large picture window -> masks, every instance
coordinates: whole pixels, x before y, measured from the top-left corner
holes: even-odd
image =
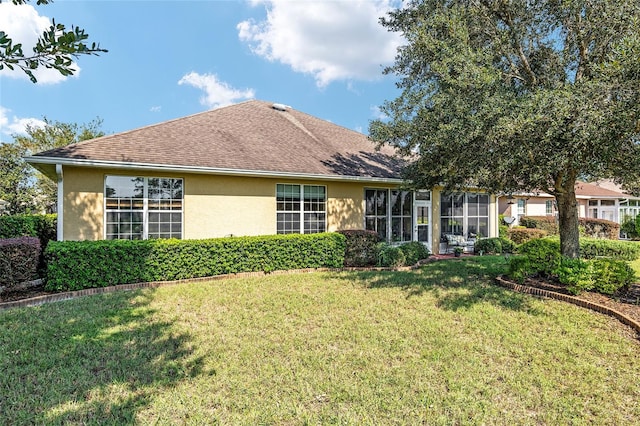
[[[277,234],[303,233],[305,234],[326,232],[326,187],[314,185],[277,184],[276,189],[277,213]]]
[[[376,231],[382,240],[394,242],[407,242],[412,240],[413,218],[413,193],[409,191],[382,189],[367,189],[365,192],[365,229]]]
[[[175,178],[156,178],[117,176],[107,176],[105,180],[105,239],[112,239],[182,238],[183,216],[183,180]]]
[[[443,193],[441,196],[441,234],[461,235],[467,238],[487,237],[489,230],[489,195],[480,193]]]

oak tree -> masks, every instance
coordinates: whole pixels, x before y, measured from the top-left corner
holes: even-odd
[[[555,196],[558,207],[562,254],[571,258],[579,255],[578,213],[575,192],[576,181],[611,178],[634,189],[640,181],[640,2],[633,0],[412,0],[380,20],[391,31],[403,33],[407,43],[399,48],[395,63],[384,72],[397,75],[400,94],[396,99],[386,101],[380,110],[388,117],[370,122],[370,137],[375,141],[392,145],[414,159],[407,168],[405,177],[418,187],[444,186],[449,189],[475,187],[506,194],[521,191],[545,192]]]

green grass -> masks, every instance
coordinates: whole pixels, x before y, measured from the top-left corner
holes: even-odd
[[[505,268],[503,257],[486,257],[434,263],[414,272],[356,272],[299,274],[179,285],[89,297],[37,307],[0,312],[0,424],[480,424],[632,424],[640,418],[640,346],[627,329],[611,318],[556,301],[543,300],[509,291],[493,285],[491,279]]]
[[[636,278],[639,283],[640,281],[640,259],[636,259],[635,261],[629,262],[631,266],[634,270],[636,274]]]

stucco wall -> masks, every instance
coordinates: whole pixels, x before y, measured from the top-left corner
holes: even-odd
[[[360,182],[339,182],[205,175],[165,173],[136,173],[103,169],[93,169],[65,166],[63,171],[64,177],[64,205],[63,224],[65,240],[94,240],[104,238],[104,180],[106,175],[116,175],[184,178],[183,238],[188,239],[213,238],[226,236],[265,235],[276,233],[276,183],[323,185],[327,187],[327,230],[331,232],[342,229],[362,229],[364,225],[364,187],[390,188],[394,185],[366,185]]]

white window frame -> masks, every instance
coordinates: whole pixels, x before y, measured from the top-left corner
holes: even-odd
[[[303,234],[309,234],[325,232],[327,231],[327,211],[328,193],[326,185],[305,184],[289,183],[277,183],[275,188],[276,208],[276,234],[280,235],[296,233]],[[278,188],[280,185],[295,186],[299,187],[300,191],[299,209],[295,210],[278,210]],[[324,205],[324,210],[305,210],[305,188],[308,190],[312,187],[324,188],[324,198],[322,202]],[[299,215],[299,232],[281,232],[278,228],[279,223],[278,218],[278,214],[291,214],[291,213]],[[305,218],[305,214],[324,214],[324,219],[322,222],[322,230],[315,232],[306,232],[305,226],[306,222]]]
[[[180,224],[180,239],[184,239],[184,178],[174,178],[150,176],[149,177],[141,176],[119,175],[105,175],[103,186],[104,191],[103,194],[104,205],[103,214],[103,238],[108,240],[108,223],[107,218],[109,213],[137,212],[142,213],[142,239],[145,240],[149,239],[149,213],[180,213],[181,217]],[[111,177],[135,179],[138,178],[143,179],[143,195],[142,200],[143,204],[142,209],[109,209],[107,206],[107,198],[120,198],[118,197],[107,197],[107,179]],[[181,205],[180,209],[173,209],[168,210],[152,209],[149,208],[149,199],[148,192],[150,179],[173,179],[182,181],[182,192]],[[170,238],[178,238],[173,236]]]

